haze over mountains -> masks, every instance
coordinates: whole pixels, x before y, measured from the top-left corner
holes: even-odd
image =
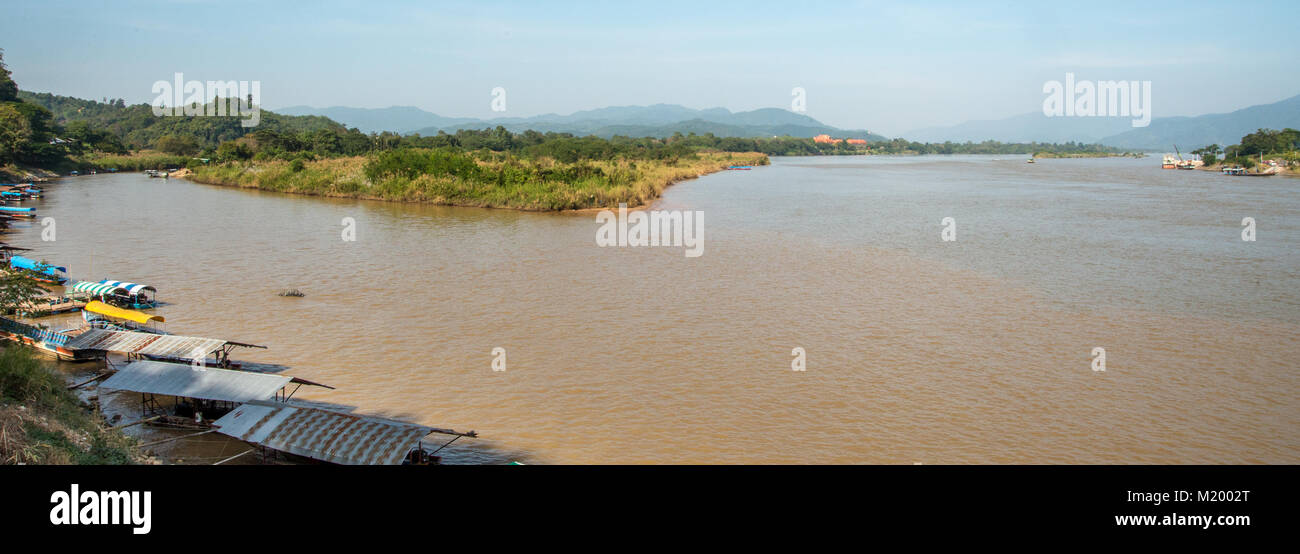
[[[414,133],[429,135],[442,131],[453,132],[459,129],[481,129],[502,126],[513,132],[529,130],[609,137],[613,135],[667,137],[677,132],[702,134],[709,133],[722,137],[761,137],[780,136],[811,137],[821,134],[831,134],[841,138],[860,138],[870,140],[887,140],[883,137],[864,130],[842,130],[824,124],[809,116],[782,109],[768,108],[734,113],[722,107],[699,110],[671,104],[658,104],[649,106],[620,106],[581,111],[566,115],[548,114],[529,117],[506,117],[487,119],[445,117],[413,107],[365,108],[338,107],[320,108],[296,106],[273,110],[284,115],[321,115],[365,132],[391,131],[403,134]]]
[[[1228,113],[1210,114],[1192,117],[1154,117],[1147,127],[1132,127],[1130,117],[1047,117],[1040,112],[1025,114],[997,120],[970,121],[954,126],[916,130],[903,135],[910,140],[925,142],[958,142],[992,140],[1007,142],[1061,142],[1072,141],[1135,149],[1170,150],[1176,143],[1183,151],[1211,144],[1228,145],[1238,143],[1243,136],[1262,128],[1300,128],[1300,94],[1275,103],[1248,107]]]
[[[889,138],[863,130],[837,129],[806,115],[782,109],[768,108],[734,113],[724,108],[694,109],[668,103],[647,106],[620,106],[581,111],[566,115],[548,114],[529,117],[506,117],[487,119],[444,117],[415,107],[363,108],[341,107],[317,108],[297,106],[274,110],[285,115],[320,115],[362,131],[431,134],[502,126],[512,131],[568,132],[579,135],[668,137],[677,132],[705,134],[727,137],[812,136],[827,134],[841,138],[860,138],[876,141]],[[1249,107],[1231,112],[1190,117],[1154,117],[1147,127],[1132,127],[1130,117],[1048,117],[1039,112],[992,120],[970,121],[952,126],[921,129],[902,134],[902,138],[920,142],[978,142],[993,140],[1002,142],[1095,143],[1137,150],[1166,151],[1175,145],[1188,150],[1210,144],[1228,145],[1237,143],[1241,137],[1262,128],[1300,128],[1300,95],[1274,103]]]

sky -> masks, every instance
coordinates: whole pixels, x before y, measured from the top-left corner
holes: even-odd
[[[22,89],[87,98],[125,98],[130,104],[151,102],[153,84],[182,72],[186,80],[261,81],[261,104],[270,109],[297,105],[370,107],[414,106],[448,117],[528,116],[625,105],[678,104],[693,108],[722,107],[737,111],[768,107],[790,109],[794,87],[806,90],[806,113],[829,125],[895,136],[910,130],[1042,111],[1044,83],[1074,72],[1076,80],[1150,80],[1154,117],[1225,112],[1300,95],[1300,73],[1294,69],[1300,46],[1300,2],[989,2],[632,2],[385,2],[196,0],[88,2],[0,0],[0,43],[6,63]],[[491,111],[495,87],[506,89],[506,113]]]

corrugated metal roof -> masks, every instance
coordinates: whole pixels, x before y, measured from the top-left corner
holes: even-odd
[[[282,402],[250,401],[214,422],[214,427],[221,433],[255,444],[298,455],[332,463],[352,465],[398,465],[418,441],[433,432],[433,428],[377,417],[361,416]]]
[[[270,399],[293,378],[287,376],[211,368],[197,369],[188,365],[153,361],[137,361],[127,365],[103,382],[100,387],[106,389],[234,402]]]
[[[150,333],[101,329],[90,329],[69,340],[65,346],[73,349],[92,350],[125,354],[140,354],[185,360],[195,360],[205,357],[227,345],[229,341],[218,339],[172,335],[162,335]]]

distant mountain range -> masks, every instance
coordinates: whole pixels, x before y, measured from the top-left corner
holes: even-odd
[[[1300,129],[1300,95],[1274,103],[1254,106],[1222,114],[1210,114],[1193,117],[1156,117],[1145,127],[1132,127],[1129,117],[1048,117],[1039,112],[995,120],[972,121],[949,127],[921,129],[904,134],[907,139],[922,142],[977,142],[988,140],[1007,142],[1085,142],[1130,149],[1166,151],[1177,145],[1184,151],[1212,144],[1224,146],[1238,143],[1242,137],[1261,128],[1282,129],[1287,127]]]
[[[606,137],[617,135],[665,137],[677,133],[713,134],[722,137],[761,137],[780,136],[811,137],[821,134],[830,134],[839,138],[860,138],[868,140],[887,140],[886,137],[863,130],[842,130],[824,124],[808,116],[783,109],[767,108],[742,112],[732,112],[722,107],[699,110],[671,104],[657,104],[650,106],[620,106],[581,111],[566,115],[547,114],[524,118],[510,117],[487,119],[445,117],[413,107],[394,107],[373,109],[344,107],[315,108],[306,106],[296,106],[274,110],[283,115],[320,115],[365,132],[390,131],[403,134],[416,133],[429,136],[440,131],[453,132],[460,129],[481,129],[501,126],[513,132],[532,130],[543,132],[559,132]]]

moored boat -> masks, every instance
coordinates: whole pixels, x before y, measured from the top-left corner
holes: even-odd
[[[68,347],[67,343],[76,335],[70,332],[61,332],[39,327],[4,317],[0,317],[0,338],[27,345],[36,349],[39,353],[53,357],[59,360],[76,362],[89,361],[102,358],[98,353]]]
[[[154,287],[140,284],[105,279],[99,282],[78,281],[71,286],[71,292],[87,296],[92,299],[97,299],[111,305],[133,309],[151,309],[157,306],[156,295],[157,291]]]
[[[24,207],[0,206],[0,213],[2,213],[13,217],[32,218],[36,217],[35,208]]]
[[[84,305],[82,313],[84,319],[91,327],[118,330],[136,331],[164,335],[169,333],[157,328],[154,324],[166,322],[162,315],[148,314],[134,310],[116,307],[97,300],[92,300]]]
[[[10,267],[16,270],[25,271],[29,273],[35,280],[45,283],[60,285],[68,281],[67,272],[67,267],[56,266],[21,256],[10,256],[9,261]]]

